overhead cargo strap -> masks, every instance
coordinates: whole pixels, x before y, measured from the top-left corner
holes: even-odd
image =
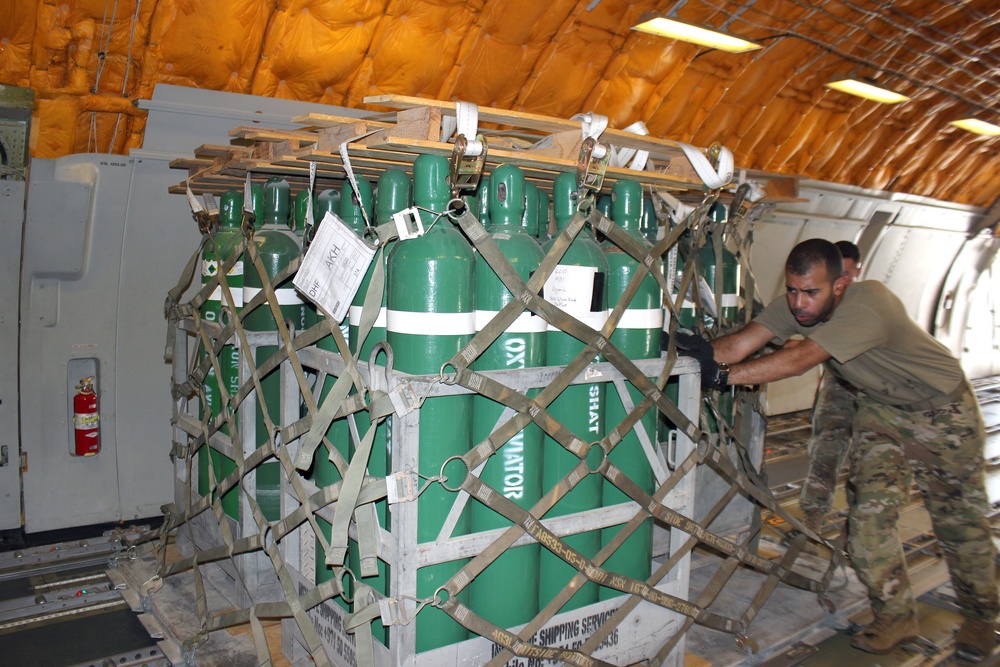
[[[482,155],[486,149],[486,145],[481,139],[478,129],[478,106],[473,103],[456,101],[457,132],[456,137],[463,135],[466,139],[466,147],[464,152],[467,156],[474,157]]]
[[[472,103],[458,101],[456,107],[457,127],[455,141],[450,163],[449,183],[452,197],[458,197],[462,190],[476,190],[483,170],[488,149],[486,139],[478,130],[478,106]]]
[[[575,115],[570,119],[580,121],[583,138],[577,166],[578,188],[583,196],[591,192],[595,193],[601,191],[607,167],[611,159],[611,151],[607,145],[600,143],[599,139],[607,127],[608,123],[608,117],[589,112]]]
[[[186,197],[199,230],[203,234],[211,232],[211,218],[210,214],[198,200],[193,193],[190,186],[190,179],[185,180]]]
[[[609,149],[607,146],[599,142],[601,136],[608,126],[608,117],[590,112],[582,114],[577,114],[571,117],[571,120],[575,120],[581,122],[581,129],[584,141],[591,139],[598,142],[593,151],[594,158],[599,160],[604,158]]]
[[[612,145],[611,149],[612,155],[611,162],[614,166],[621,167],[627,167],[631,169],[640,171],[645,169],[649,156],[649,151],[630,148],[618,148]],[[642,136],[649,136],[649,130],[643,121],[640,120],[626,127],[623,131],[633,133]]]
[[[731,151],[720,144],[716,144],[718,149],[717,166],[713,166],[711,162],[699,148],[685,143],[677,143],[691,163],[697,174],[703,181],[709,190],[717,190],[732,182],[734,171],[734,159]]]
[[[380,130],[374,129],[352,138],[341,143],[339,147],[339,151],[347,177],[351,184],[354,193],[359,193],[358,183],[352,166],[350,160],[348,149],[349,144],[364,138],[373,134]],[[364,207],[362,206],[360,211],[365,222],[366,228],[370,230],[374,228]]]
[[[310,161],[309,166],[309,178],[308,193],[303,233],[303,254],[307,251],[315,234],[314,207],[314,194],[317,165],[316,161]]]

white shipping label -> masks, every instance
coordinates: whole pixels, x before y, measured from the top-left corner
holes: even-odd
[[[562,265],[558,265],[544,285],[544,299],[574,316],[591,312],[597,267]]]
[[[310,245],[292,282],[303,295],[330,313],[335,321],[341,322],[345,317],[377,250],[357,236],[340,218],[330,212],[326,212],[315,237]]]

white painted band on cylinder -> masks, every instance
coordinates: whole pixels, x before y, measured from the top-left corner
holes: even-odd
[[[724,293],[721,298],[721,307],[725,308],[728,307],[738,307],[739,303],[738,304],[739,299],[738,294],[728,293]]]
[[[230,291],[233,301],[233,305],[236,307],[242,307],[243,303],[243,293],[242,288],[234,288],[230,287]],[[221,286],[217,286],[208,298],[207,301],[223,302],[223,294]]]
[[[429,313],[393,310],[387,310],[386,323],[386,329],[394,333],[431,336],[454,335],[470,335],[475,333],[475,312],[457,313]]]
[[[533,314],[529,311],[523,311],[515,320],[511,325],[506,328],[505,333],[536,333],[545,332],[548,328],[548,324],[543,318]],[[498,313],[499,311],[476,310],[476,332],[483,330]]]
[[[626,309],[618,324],[617,329],[662,329],[664,318],[662,309],[658,308],[656,309]]]
[[[363,308],[360,306],[354,306],[352,305],[349,310],[348,322],[350,326],[356,327],[360,326]],[[386,328],[387,312],[386,307],[381,307],[372,328]]]
[[[293,288],[279,288],[274,290],[279,306],[290,305],[298,305],[304,303],[298,292]],[[258,287],[244,286],[243,291],[243,303],[249,303],[263,289]]]

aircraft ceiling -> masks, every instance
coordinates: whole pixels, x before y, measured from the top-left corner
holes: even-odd
[[[948,124],[969,115],[1000,122],[1000,4],[993,0],[816,1],[796,0],[680,0],[672,3],[629,0],[79,0],[17,0],[0,8],[0,82],[35,89],[34,156],[47,157],[90,151],[123,153],[142,144],[145,114],[132,103],[150,97],[157,82],[362,108],[364,96],[391,93],[457,101],[564,117],[589,110],[609,116],[613,128],[643,120],[653,135],[705,146],[718,141],[734,150],[738,166],[990,207],[1000,197],[1000,139],[977,136]],[[630,30],[642,13],[652,10],[704,25],[722,28],[763,45],[758,51],[734,55]],[[830,90],[822,84],[852,75],[870,78],[912,98],[903,104],[883,105]]]

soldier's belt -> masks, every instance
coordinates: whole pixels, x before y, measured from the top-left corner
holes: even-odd
[[[908,404],[890,404],[890,407],[909,412],[919,412],[939,409],[947,405],[960,401],[966,393],[971,391],[967,381],[963,379],[956,388],[947,394],[922,400]]]

